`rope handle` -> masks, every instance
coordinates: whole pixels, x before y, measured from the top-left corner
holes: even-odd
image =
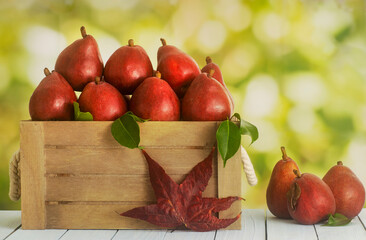
[[[250,186],[255,186],[258,182],[254,168],[249,156],[247,152],[243,146],[239,146],[241,147],[241,158],[245,174],[246,174],[247,181]]]
[[[12,201],[16,201],[20,199],[21,194],[21,190],[20,171],[20,150],[18,149],[13,155],[10,160],[9,165],[9,177],[10,181],[9,192],[9,196]]]

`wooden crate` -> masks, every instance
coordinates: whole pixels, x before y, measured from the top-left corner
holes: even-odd
[[[154,203],[155,197],[150,184],[147,164],[140,150],[122,147],[113,138],[110,131],[112,122],[96,122],[22,121],[20,125],[21,153],[21,187],[22,229],[157,229],[158,227],[140,220],[119,216],[116,212],[123,212],[138,206]],[[215,135],[219,122],[182,122],[147,122],[140,125],[141,144],[153,159],[159,162],[169,175],[178,183],[182,181],[192,168],[209,154],[216,140]],[[240,150],[236,155],[228,161],[224,169],[221,157],[216,152],[213,163],[213,175],[203,195],[207,197],[241,196],[241,171]],[[219,214],[219,218],[228,218],[235,217],[241,210],[241,201],[236,201],[230,209]],[[240,219],[227,229],[241,229]]]

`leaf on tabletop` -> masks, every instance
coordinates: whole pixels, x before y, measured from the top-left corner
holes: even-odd
[[[123,216],[140,219],[165,228],[176,228],[182,226],[195,231],[210,231],[225,228],[237,220],[240,216],[240,214],[233,218],[229,219],[220,219],[215,216],[215,213],[229,208],[233,202],[243,199],[240,197],[229,197],[220,199],[214,198],[203,198],[202,193],[206,187],[212,174],[212,160],[214,148],[209,156],[193,168],[181,184],[175,183],[166,173],[164,169],[143,150],[142,151],[148,164],[151,184],[155,193],[157,203],[132,209],[121,214]]]
[[[352,221],[352,219],[350,219],[343,215],[339,213],[335,213],[334,215],[330,214],[328,219],[327,222],[322,226],[342,226],[346,225]]]
[[[91,113],[89,112],[81,112],[80,109],[79,104],[78,102],[74,102],[73,104],[74,108],[74,120],[77,121],[93,121],[93,117]]]
[[[218,149],[224,163],[224,168],[226,165],[227,160],[231,158],[238,150],[240,146],[241,142],[241,140],[240,129],[234,123],[229,120],[226,120],[222,122],[217,130],[216,135]]]

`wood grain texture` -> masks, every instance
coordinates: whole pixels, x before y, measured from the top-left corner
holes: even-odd
[[[45,199],[47,201],[156,201],[155,196],[150,181],[149,176],[121,175],[78,175],[80,176],[62,177],[46,177],[46,187],[47,187]],[[217,177],[212,176],[206,189],[202,194],[206,197],[217,197]],[[171,175],[173,180],[179,183],[185,178],[185,175]]]
[[[21,223],[21,216],[20,211],[1,211],[0,214],[0,239],[4,239],[14,231],[15,231],[15,229],[19,227]]]
[[[143,155],[139,149],[115,148],[83,148],[45,148],[46,164],[46,173],[62,173],[83,174],[91,174],[95,173],[102,174],[115,174],[128,175],[132,174],[137,175],[148,175],[148,170],[146,161]],[[208,156],[212,148],[202,149],[163,149],[145,148],[145,151],[163,167],[168,174],[188,174],[191,169],[198,163]],[[217,172],[216,166],[217,161],[214,158],[214,172]]]
[[[344,226],[330,227],[326,226],[322,226],[322,223],[314,225],[319,239],[344,239],[361,240],[365,240],[366,238],[366,232],[364,227],[360,221],[358,217],[355,217],[348,225]]]
[[[95,240],[108,239],[112,239],[115,235],[117,232],[117,230],[69,230],[59,239],[62,240],[83,240],[81,239],[90,240]]]
[[[217,126],[215,122],[189,122],[185,121],[167,122],[150,121],[152,122],[139,123],[140,129],[141,146],[148,147],[176,147],[206,147],[211,148],[216,141],[215,135]],[[110,147],[121,147],[115,140],[111,134],[111,121],[83,122],[48,121],[46,122],[40,122],[44,127],[45,144],[53,146],[87,146]]]
[[[220,198],[232,196],[241,196],[241,184],[242,178],[241,179],[242,168],[240,150],[232,157],[228,160],[225,167],[223,167],[223,161],[218,151],[217,152],[218,162],[217,166],[218,172],[218,197]],[[232,218],[236,216],[240,213],[242,204],[241,201],[237,201],[227,210],[223,211],[219,213],[219,218]],[[241,229],[241,220],[239,219],[225,229]]]
[[[111,239],[114,240],[140,240],[144,239],[149,240],[163,240],[165,236],[167,231],[165,230],[118,230],[117,234]]]
[[[291,219],[280,219],[276,217],[267,209],[267,240],[288,240],[292,239],[301,240],[316,240],[318,239],[313,225],[302,225],[297,223]]]
[[[174,231],[167,231],[166,236],[165,234],[164,240],[187,240],[185,239],[194,240],[214,240],[216,231],[204,232],[197,232],[186,230],[176,230]]]
[[[68,230],[48,230],[50,229],[42,230],[29,230],[19,229],[9,236],[6,240],[53,240],[57,240]]]
[[[45,171],[44,166],[44,156],[43,128],[41,123],[21,122],[20,127],[20,153],[21,161],[20,159],[21,173],[21,194],[22,222],[22,229],[44,229],[45,225],[45,198],[44,200],[45,192],[45,182],[44,175]]]
[[[248,240],[261,240],[265,239],[265,230],[266,232],[265,223],[265,211],[261,209],[247,209],[243,211],[241,219],[242,230],[219,230],[217,231],[215,240],[237,239]]]

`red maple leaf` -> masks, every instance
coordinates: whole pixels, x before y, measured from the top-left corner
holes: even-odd
[[[175,228],[184,225],[185,227],[195,231],[207,231],[216,230],[221,228],[225,228],[234,222],[240,217],[240,212],[236,217],[229,219],[220,219],[215,216],[217,212],[228,209],[234,201],[243,199],[240,197],[229,197],[220,199],[214,198],[203,198],[202,193],[205,189],[212,174],[212,163],[213,149],[209,156],[193,168],[182,183],[178,184],[167,175],[164,169],[143,150],[142,151],[148,164],[151,184],[153,188],[157,200],[156,204],[149,205],[132,209],[121,214],[121,216],[125,216],[140,219],[165,228]]]

